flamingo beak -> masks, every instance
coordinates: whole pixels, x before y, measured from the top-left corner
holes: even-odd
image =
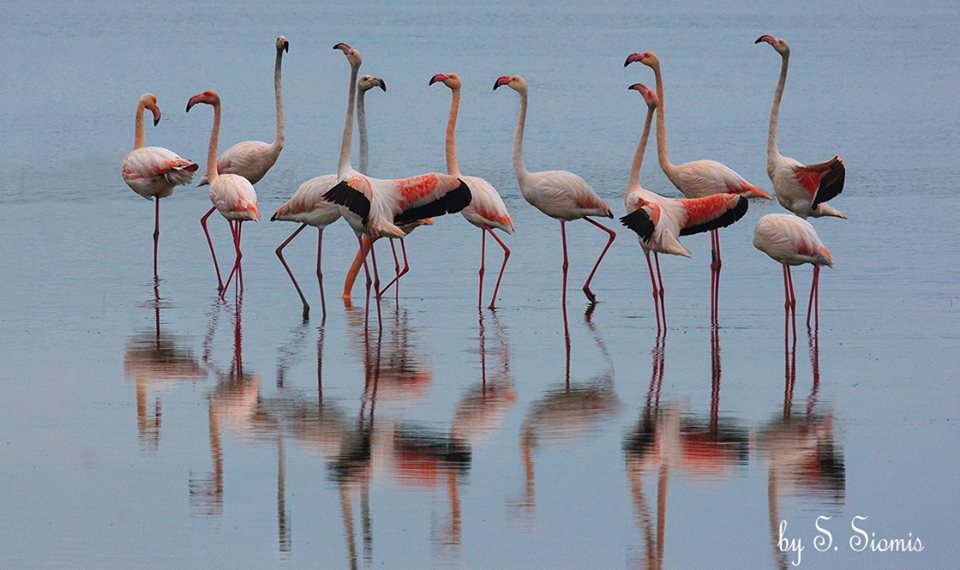
[[[628,90],[635,90],[639,92],[642,92],[642,88],[646,88],[645,87],[642,83],[636,83],[629,86],[628,85]]]
[[[386,92],[386,87],[385,82],[382,78],[378,78],[376,79],[376,83],[382,90],[382,91]]]
[[[152,112],[154,121],[154,126],[157,126],[160,121],[161,115],[159,108],[155,106],[153,106],[149,108]]]
[[[198,94],[191,97],[188,101],[186,108],[186,112],[189,112],[192,107],[196,104],[200,102],[202,94]]]
[[[432,85],[437,82],[441,82],[445,81],[448,77],[448,75],[441,73],[434,75],[430,80],[428,84],[428,85]]]
[[[624,66],[625,67],[632,63],[641,61],[646,54],[646,52],[641,53],[633,53],[629,54],[625,61]]]
[[[504,85],[508,85],[512,78],[512,76],[502,76],[497,79],[493,88],[495,91],[499,87]]]
[[[774,36],[767,34],[760,36],[756,41],[755,39],[755,44],[762,42],[766,42],[772,46],[776,43],[777,39]]]
[[[283,51],[288,53],[289,51],[289,42],[287,41],[286,40],[283,44]]]
[[[338,49],[342,51],[345,55],[349,55],[353,50],[353,49],[349,44],[341,42],[332,47],[334,49]]]

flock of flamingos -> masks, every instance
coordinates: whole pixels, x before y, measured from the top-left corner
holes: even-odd
[[[402,272],[394,249],[397,276],[381,289],[373,243],[382,237],[401,240],[417,226],[432,224],[432,217],[459,212],[483,233],[478,306],[482,305],[485,244],[487,232],[503,249],[504,257],[489,305],[493,309],[510,251],[493,229],[513,235],[514,225],[496,188],[480,177],[462,175],[456,159],[455,133],[461,86],[460,76],[449,72],[433,75],[428,84],[442,83],[453,92],[446,134],[446,173],[429,173],[407,178],[379,179],[366,176],[367,149],[363,94],[374,86],[386,90],[383,79],[367,75],[358,78],[362,54],[344,42],[333,47],[344,53],[351,68],[348,103],[337,172],[308,179],[270,218],[299,223],[297,229],[275,250],[301,299],[305,316],[310,306],[283,255],[283,248],[309,225],[318,228],[317,273],[324,315],[325,311],[321,262],[323,228],[343,217],[355,232],[360,248],[347,276],[344,293],[347,297],[362,266],[366,276],[368,293],[372,281],[378,300],[408,269],[405,250]],[[619,220],[638,235],[650,272],[658,331],[666,329],[664,294],[658,253],[689,256],[678,237],[709,231],[712,239],[711,288],[711,321],[716,322],[721,259],[718,230],[740,220],[748,210],[747,198],[770,199],[770,195],[721,163],[705,159],[675,165],[668,160],[664,119],[664,92],[660,61],[653,52],[630,53],[623,66],[638,62],[654,70],[656,92],[637,82],[628,88],[639,92],[648,107],[644,127],[632,164],[624,198],[627,214]],[[808,263],[814,265],[807,320],[817,326],[819,272],[821,265],[833,266],[833,257],[805,217],[847,217],[826,203],[842,192],[845,174],[844,162],[838,155],[823,163],[805,165],[779,153],[776,140],[778,115],[787,75],[790,51],[786,40],[763,34],[755,43],[768,42],[781,57],[781,70],[771,110],[767,151],[767,171],[780,204],[794,214],[766,214],[757,223],[752,244],[782,265],[787,309],[796,336],[796,308],[790,266]],[[235,144],[218,157],[218,140],[221,111],[220,97],[212,89],[190,97],[186,111],[201,103],[213,106],[213,123],[209,144],[207,170],[199,185],[208,184],[212,207],[200,218],[214,262],[221,298],[235,279],[235,289],[243,287],[241,240],[243,221],[259,221],[261,216],[253,185],[262,179],[277,160],[283,147],[282,57],[289,49],[289,41],[283,35],[276,39],[275,83],[276,105],[276,137],[274,142],[247,141]],[[563,251],[563,300],[566,304],[567,256],[565,223],[582,218],[609,236],[582,289],[591,303],[597,300],[589,285],[616,233],[591,217],[614,217],[611,209],[578,174],[559,170],[529,172],[523,162],[523,141],[528,92],[523,76],[499,76],[493,88],[508,86],[520,95],[520,109],[514,139],[513,164],[521,195],[534,207],[560,222]],[[155,200],[154,274],[157,278],[157,250],[159,234],[159,199],[171,195],[175,186],[190,183],[199,166],[165,148],[144,146],[143,114],[150,109],[156,126],[161,117],[155,94],[141,95],[136,112],[134,149],[123,159],[122,178],[138,195]],[[639,176],[654,113],[657,119],[657,154],[662,171],[685,197],[668,198],[641,187]],[[206,224],[215,209],[228,221],[233,238],[236,258],[224,283]],[[351,148],[355,108],[360,132],[359,172],[351,166]],[[373,280],[365,259],[372,256]]]

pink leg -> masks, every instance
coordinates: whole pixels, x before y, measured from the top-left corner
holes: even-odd
[[[218,292],[222,292],[224,288],[219,269],[219,266],[215,254],[211,239],[208,231],[206,222],[209,217],[216,209],[215,207],[211,207],[200,220],[201,225],[206,236],[213,260],[218,281]]]
[[[490,233],[490,234],[504,250],[504,257],[495,288],[489,307],[490,309],[494,309],[494,306],[499,288],[506,265],[511,253],[511,251],[495,233],[490,227],[485,230]]]
[[[243,281],[242,266],[241,261],[239,256],[237,262],[237,272],[239,288],[239,292],[242,292],[244,288],[243,285]],[[242,221],[238,220],[236,225],[237,229],[237,234],[238,248],[242,235]]]
[[[159,196],[155,197],[156,204],[155,217],[155,230],[153,235],[154,241],[154,272],[155,282],[158,278],[158,270],[157,266],[158,250],[159,226]]]
[[[659,294],[661,310],[660,311],[662,316],[664,331],[666,334],[667,325],[664,300],[664,289],[660,267],[658,253],[655,251],[654,256],[657,270],[657,274],[659,285]]]
[[[234,273],[236,273],[238,269],[240,260],[242,256],[240,249],[239,232],[239,222],[229,222],[234,242],[236,254],[235,261],[223,289],[220,294],[221,299],[223,299],[233,277]]]
[[[404,259],[404,267],[398,271],[394,279],[389,282],[383,289],[379,291],[379,296],[382,296],[392,286],[396,285],[396,299],[399,299],[399,279],[409,271],[409,267],[405,247],[405,242],[403,238],[395,238],[400,240],[402,254]],[[393,248],[393,241],[391,238],[391,245]],[[394,254],[396,258],[396,253],[394,249]],[[397,264],[397,268],[399,269],[399,264]]]
[[[561,234],[563,250],[562,279],[562,304],[564,308],[564,318],[566,324],[566,312],[565,314],[566,302],[567,276],[568,264],[568,256],[565,235],[565,221],[561,221]]]
[[[658,335],[661,330],[661,325],[659,305],[659,298],[657,286],[657,282],[654,275],[653,268],[650,258],[650,254],[648,250],[644,249],[644,253],[646,258],[650,275],[652,287],[652,294],[654,303]]]
[[[391,248],[395,263],[395,276],[394,280],[398,281],[400,277],[401,271],[400,265],[395,246],[395,239],[391,237],[390,242]],[[397,282],[397,286],[395,290],[395,296],[397,300],[399,296],[399,286]],[[388,289],[390,285],[389,284],[384,290]],[[403,249],[403,243],[401,239],[401,245]]]
[[[796,301],[795,297],[791,271],[789,266],[786,266],[787,279],[789,287],[790,297],[789,301],[790,305],[793,338],[796,339]]]
[[[785,299],[784,308],[785,306],[785,325],[784,332],[785,346],[786,348],[789,331],[788,333],[789,326],[789,321],[790,299],[789,285],[787,275],[787,265],[782,263],[782,270],[784,287]]]
[[[323,229],[321,226],[318,230],[318,239],[317,262],[317,275],[321,298],[322,314],[324,318],[326,317],[325,298],[323,284],[323,278],[321,266],[322,241],[323,233]]]
[[[596,298],[589,287],[591,281],[598,268],[601,261],[614,240],[616,235],[614,231],[609,229],[593,220],[588,217],[582,218],[609,234],[609,237],[607,242],[596,262],[588,278],[583,287],[583,292],[591,303],[596,303]]]
[[[301,299],[303,307],[303,313],[306,317],[309,313],[310,307],[301,289],[298,284],[292,271],[289,267],[284,258],[282,252],[285,247],[306,227],[306,224],[301,224],[275,251],[275,252],[292,281],[298,294]]]
[[[815,265],[813,271],[813,278],[811,286],[809,302],[808,303],[807,326],[809,332],[810,329],[811,313],[812,308],[816,314],[814,331],[818,329],[818,294],[819,266]],[[816,306],[814,305],[815,301],[816,296]]]
[[[380,288],[380,283],[375,253],[375,244],[371,243],[370,251],[369,251],[373,267],[374,281],[374,291],[376,291],[376,297],[378,301],[381,296]]]
[[[487,227],[483,226],[481,229],[482,238],[481,255],[481,263],[479,271],[479,279],[478,302],[478,309],[480,309],[482,304],[482,295],[484,271],[485,253],[485,240]]]
[[[717,274],[714,263],[712,261],[710,268],[711,273],[710,282],[710,314],[711,324],[716,324],[717,320],[717,312],[714,294],[717,284]],[[711,247],[712,255],[715,251],[715,237],[713,232],[711,230]]]

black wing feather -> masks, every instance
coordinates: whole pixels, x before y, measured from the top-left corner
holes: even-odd
[[[691,235],[725,227],[732,224],[744,216],[748,209],[748,200],[742,196],[738,196],[738,203],[734,207],[718,217],[700,224],[681,229],[680,234],[682,236]]]
[[[461,180],[459,186],[438,199],[423,205],[408,209],[395,216],[393,224],[401,225],[436,216],[459,212],[471,203],[472,197],[470,190],[466,183]]]
[[[360,216],[363,224],[367,224],[370,210],[370,201],[362,192],[358,191],[352,187],[345,181],[341,181],[323,195],[323,198],[329,202],[347,207],[350,211]]]
[[[655,226],[648,213],[641,207],[636,210],[620,218],[620,221],[623,225],[637,233],[644,243],[648,243],[654,231]]]
[[[812,207],[815,208],[821,203],[826,202],[838,195],[842,192],[845,178],[845,167],[841,159],[836,159],[830,166],[829,172],[822,178],[817,192],[812,203]]]

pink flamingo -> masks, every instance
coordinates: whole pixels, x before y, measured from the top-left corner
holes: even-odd
[[[485,250],[485,237],[488,232],[504,251],[504,258],[489,306],[493,310],[504,270],[511,253],[509,249],[492,230],[496,228],[513,236],[515,232],[514,227],[501,196],[491,184],[482,178],[462,175],[457,161],[455,139],[455,132],[460,101],[461,79],[456,73],[444,74],[433,75],[428,85],[441,82],[452,90],[452,99],[446,132],[446,162],[448,174],[459,177],[467,183],[471,191],[472,197],[471,203],[460,212],[468,222],[481,229],[482,236],[481,257],[479,276],[478,310],[482,303]]]
[[[663,83],[659,59],[654,52],[631,53],[624,62],[624,67],[634,62],[639,62],[653,69],[655,75],[657,96],[659,100],[657,111],[657,145],[659,164],[667,177],[687,198],[696,198],[725,193],[742,194],[748,197],[758,197],[770,200],[770,196],[763,190],[751,184],[730,168],[718,162],[710,160],[701,160],[675,165],[669,161],[666,146],[665,132]],[[719,273],[722,265],[718,233],[716,229],[711,231],[712,246],[711,283],[711,321],[716,322],[719,291]]]
[[[361,236],[367,236],[372,242],[381,237],[403,237],[405,233],[401,226],[434,216],[458,212],[468,205],[471,199],[469,187],[456,177],[438,173],[429,173],[405,179],[378,179],[367,176],[354,170],[350,163],[350,149],[352,141],[352,128],[357,86],[357,73],[362,62],[360,52],[345,43],[340,43],[333,47],[343,51],[351,65],[350,89],[338,170],[339,183],[322,197],[342,206],[341,213],[356,233],[364,261],[364,269],[368,279],[370,275],[365,259],[366,254]],[[373,260],[375,282],[378,286],[379,279],[374,255]]]
[[[241,265],[242,253],[240,247],[242,224],[246,220],[259,221],[260,217],[255,190],[249,180],[242,176],[228,173],[220,175],[216,159],[221,112],[221,104],[219,95],[213,89],[191,96],[186,107],[187,113],[196,104],[201,103],[213,106],[214,114],[208,152],[208,175],[210,188],[209,195],[214,207],[229,222],[236,253],[235,262],[226,282],[219,292],[222,299],[235,272],[236,272],[240,290],[242,288],[242,272]]]
[[[752,244],[758,249],[782,264],[786,299],[785,308],[792,316],[794,338],[796,334],[796,303],[790,270],[790,266],[811,263],[814,267],[807,318],[807,327],[810,328],[811,313],[815,314],[815,329],[818,329],[818,315],[819,301],[818,296],[820,267],[825,265],[832,268],[834,261],[831,252],[826,248],[811,224],[803,219],[785,214],[770,214],[762,217],[757,223]]]
[[[122,176],[124,181],[134,192],[148,200],[153,198],[155,202],[154,261],[154,278],[158,279],[157,264],[159,229],[159,199],[171,195],[175,186],[188,184],[192,179],[194,172],[198,169],[198,165],[165,148],[159,147],[145,147],[145,137],[143,117],[146,108],[152,112],[155,126],[159,123],[161,115],[156,96],[151,93],[145,93],[138,101],[135,122],[135,138],[134,149],[125,156],[122,165]]]
[[[522,150],[528,93],[527,84],[522,76],[499,76],[494,85],[494,90],[505,85],[518,92],[521,100],[514,141],[513,164],[521,193],[528,202],[543,213],[560,221],[563,250],[563,285],[562,300],[565,307],[568,258],[565,235],[565,225],[568,221],[583,219],[607,233],[609,237],[582,289],[589,301],[594,304],[597,299],[588,286],[605,254],[615,239],[615,232],[587,217],[598,216],[612,218],[612,212],[608,206],[580,176],[567,171],[550,171],[528,172],[523,161]]]
[[[642,134],[634,156],[624,199],[628,214],[620,219],[623,224],[638,233],[640,243],[644,250],[651,279],[658,333],[661,329],[661,314],[663,330],[667,330],[664,300],[664,290],[658,254],[663,253],[690,257],[689,252],[678,242],[678,236],[694,234],[727,226],[740,219],[747,211],[748,203],[744,195],[730,194],[716,194],[708,197],[679,199],[663,197],[640,186],[639,176],[654,111],[658,105],[658,96],[642,84],[636,83],[627,88],[640,92],[648,107]],[[655,279],[649,251],[653,251],[657,269]]]
[[[775,91],[770,117],[767,156],[767,171],[775,189],[777,198],[781,205],[802,218],[831,216],[846,219],[845,215],[825,203],[842,192],[845,178],[845,167],[843,159],[837,155],[825,162],[811,165],[804,165],[792,158],[786,157],[779,153],[776,140],[779,110],[787,76],[790,48],[786,41],[768,34],[757,39],[755,43],[765,42],[770,44],[782,59],[779,81]]]
[[[289,51],[289,42],[285,36],[278,36],[276,40],[276,53],[274,79],[276,110],[276,130],[275,139],[272,144],[260,141],[246,141],[235,144],[225,151],[216,161],[217,171],[221,174],[236,174],[245,178],[252,184],[259,182],[276,162],[284,144],[284,126],[283,101],[281,87],[281,74],[282,54]],[[207,220],[216,208],[212,207],[201,218],[200,222],[206,236],[213,260],[218,280],[218,292],[224,289],[211,239],[206,224]],[[209,172],[201,178],[198,186],[209,184],[213,177]],[[209,170],[214,161],[207,164]]]

